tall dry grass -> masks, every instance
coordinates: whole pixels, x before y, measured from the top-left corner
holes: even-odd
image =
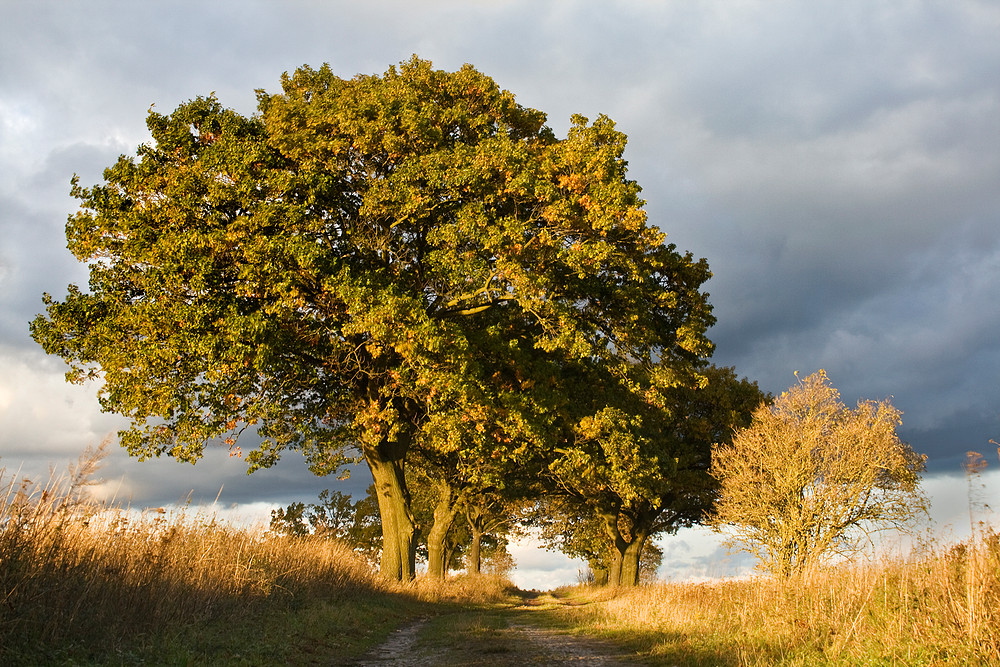
[[[476,575],[463,574],[451,575],[443,581],[425,577],[418,577],[410,583],[393,585],[394,590],[403,592],[421,601],[436,603],[451,603],[465,605],[485,605],[520,600],[516,586],[504,575],[483,573]]]
[[[139,513],[90,505],[81,496],[81,480],[70,475],[39,485],[10,477],[0,469],[0,664],[9,664],[12,656],[77,644],[93,645],[96,651],[113,651],[149,636],[174,631],[209,618],[214,622],[244,618],[260,610],[286,609],[309,600],[333,600],[387,590],[351,550],[329,541],[272,537],[262,529],[240,529],[201,515],[171,517],[155,512]]]
[[[116,656],[131,655],[141,662],[154,645],[189,644],[193,632],[208,633],[210,645],[239,643],[239,638],[219,638],[230,627],[250,625],[285,635],[276,624],[287,621],[291,633],[299,632],[297,618],[277,619],[282,612],[300,610],[316,624],[315,609],[324,617],[324,635],[377,634],[418,611],[419,604],[431,602],[487,603],[507,599],[513,586],[503,577],[455,577],[444,583],[422,579],[406,584],[386,583],[345,545],[317,538],[276,536],[262,528],[240,528],[201,514],[142,512],[98,505],[88,500],[87,489],[109,445],[100,448],[86,451],[67,474],[38,485],[0,470],[0,664],[72,662],[82,659],[116,663]],[[340,652],[356,641],[363,651],[365,638],[337,639],[330,639]],[[269,664],[266,655],[257,662]]]
[[[685,664],[746,665],[811,664],[1000,664],[1000,536],[989,530],[974,540],[938,551],[927,549],[916,557],[860,565],[844,565],[790,581],[767,578],[694,584],[668,583],[622,592],[605,592],[597,602],[586,607],[584,624],[592,629],[631,638],[648,653]]]

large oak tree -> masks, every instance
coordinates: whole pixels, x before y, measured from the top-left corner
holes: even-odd
[[[360,452],[374,477],[385,538],[381,565],[384,576],[405,580],[414,576],[414,531],[403,467],[413,449],[459,449],[510,464],[557,439],[562,370],[583,360],[614,372],[655,361],[683,376],[712,350],[704,334],[713,321],[701,284],[710,276],[706,263],[677,252],[646,219],[636,183],[626,178],[625,137],[608,118],[573,118],[567,138],[557,140],[540,112],[517,104],[513,95],[470,66],[447,73],[416,57],[378,76],[337,77],[328,65],[283,76],[281,93],[258,92],[258,112],[245,117],[209,96],[147,118],[152,140],[105,171],[103,184],[72,188],[82,207],[67,223],[68,248],[91,269],[89,291],[71,285],[63,300],[45,295],[46,312],[31,324],[35,340],[70,363],[70,380],[101,377],[101,407],[132,419],[120,442],[140,459],[164,454],[194,462],[210,442],[246,447],[250,471],[275,464],[284,450],[299,449],[317,474],[331,473]]]

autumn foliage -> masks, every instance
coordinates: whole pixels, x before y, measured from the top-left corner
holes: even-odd
[[[801,573],[830,559],[833,555],[854,552],[866,531],[905,526],[926,507],[917,484],[925,461],[895,434],[902,414],[887,401],[859,401],[855,409],[845,406],[823,370],[804,378],[774,401],[757,409],[751,425],[736,432],[731,444],[717,446],[713,452],[712,473],[720,482],[720,497],[711,521],[719,529],[730,535],[730,542],[757,555],[765,569],[783,576]]]

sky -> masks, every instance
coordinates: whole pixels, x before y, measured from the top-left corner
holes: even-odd
[[[900,436],[928,458],[927,486],[941,532],[968,533],[968,494],[960,463],[969,449],[983,452],[989,463],[979,504],[1000,506],[1000,462],[991,441],[1000,435],[1000,4],[974,0],[678,0],[286,1],[222,0],[207,2],[0,0],[0,326],[0,465],[10,474],[43,477],[124,424],[119,417],[99,413],[95,386],[67,386],[61,360],[47,357],[28,335],[27,324],[42,308],[43,291],[62,298],[69,283],[87,285],[87,271],[65,249],[64,221],[77,205],[68,193],[73,173],[86,185],[100,182],[102,170],[149,139],[144,120],[150,107],[165,114],[184,101],[214,92],[223,104],[247,115],[255,112],[255,89],[277,92],[282,72],[328,63],[339,76],[380,73],[415,54],[449,71],[470,63],[516,95],[518,103],[547,112],[549,127],[564,137],[571,114],[609,115],[628,137],[629,176],[642,185],[648,216],[682,250],[707,259],[714,274],[706,287],[718,321],[708,335],[717,345],[714,359],[777,395],[802,375],[824,368],[846,402],[888,398],[904,413]],[[266,517],[270,507],[315,499],[322,488],[363,489],[363,470],[346,484],[313,477],[293,453],[273,469],[246,476],[244,462],[215,449],[195,466],[164,460],[136,462],[117,449],[105,464],[102,492],[137,507],[208,502],[233,515]],[[664,577],[712,576],[745,570],[745,556],[725,556],[715,536],[693,529],[667,539]],[[518,571],[528,585],[575,582],[578,565],[542,552],[521,551]]]

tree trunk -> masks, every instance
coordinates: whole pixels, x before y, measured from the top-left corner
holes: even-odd
[[[444,570],[445,576],[451,568],[454,562],[454,556],[458,548],[458,546],[450,539],[446,540],[443,559],[444,565]]]
[[[609,581],[609,569],[597,559],[592,559],[588,562],[593,578],[593,583],[597,586],[607,586]]]
[[[468,557],[467,570],[469,574],[477,575],[481,573],[481,550],[483,531],[478,521],[473,521],[470,517],[469,521],[471,536],[471,542]]]
[[[606,533],[612,546],[608,551],[608,585],[617,587],[620,583],[623,564],[622,560],[628,545],[621,533],[618,524],[618,512],[607,512],[600,515],[604,521]]]
[[[405,448],[398,456],[386,455],[386,451],[378,452],[365,452],[365,457],[373,476],[382,524],[383,538],[383,546],[380,567],[381,576],[385,579],[399,581],[409,581],[414,578],[416,549],[415,530],[409,495],[405,482],[404,465]]]
[[[459,508],[459,495],[447,482],[439,482],[435,484],[439,491],[439,500],[434,512],[434,522],[427,536],[428,556],[428,576],[433,579],[444,580],[447,570],[446,540]]]
[[[610,552],[610,561],[608,565],[608,574],[607,585],[614,587],[620,584],[622,565],[622,551],[617,548]]]
[[[629,517],[627,522],[632,525],[627,535],[623,533],[619,526],[619,514],[610,512],[601,515],[604,521],[606,533],[613,548],[609,550],[609,563],[608,584],[612,586],[634,587],[638,584],[641,553],[649,536],[649,519],[647,514],[642,514],[639,518]]]
[[[470,528],[471,538],[470,548],[467,560],[467,571],[471,574],[481,574],[482,568],[482,540],[485,530],[488,514],[481,496],[467,502],[465,510],[467,522]]]
[[[621,555],[621,566],[619,582],[619,586],[636,586],[639,582],[640,558],[648,536],[639,532],[627,545],[624,551]]]

